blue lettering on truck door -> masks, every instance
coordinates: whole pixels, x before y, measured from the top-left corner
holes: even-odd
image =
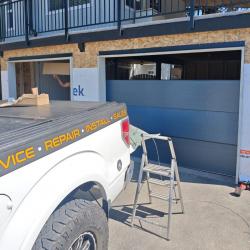
[[[84,96],[84,88],[81,88],[81,86],[79,84],[78,87],[73,88],[73,95],[76,96]]]

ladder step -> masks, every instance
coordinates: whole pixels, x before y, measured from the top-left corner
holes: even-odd
[[[160,227],[164,229],[168,229],[168,227],[160,223],[150,221],[147,219],[136,216],[134,217],[140,221],[142,221],[148,224],[149,224]]]
[[[149,183],[161,186],[169,186],[170,184],[169,180],[163,180],[155,178],[150,177],[148,180]],[[176,183],[175,184],[176,186]]]
[[[148,180],[149,183],[162,186],[170,186],[170,181],[168,180],[163,180],[155,178],[150,177]],[[176,186],[177,184],[175,181],[174,185]]]
[[[169,196],[160,194],[159,193],[151,192],[150,196],[161,200],[168,201],[169,201]],[[173,196],[172,199],[172,200],[177,202],[180,201],[180,198],[177,198]]]
[[[153,192],[152,193],[151,191],[150,196],[161,200],[168,201],[169,199],[169,197],[168,196]]]
[[[169,184],[169,180],[162,180],[154,178],[149,178],[148,181],[149,183],[162,186],[168,186]]]
[[[146,172],[158,175],[169,177],[171,174],[171,168],[167,166],[164,166],[152,164],[148,164],[144,166],[143,171]]]

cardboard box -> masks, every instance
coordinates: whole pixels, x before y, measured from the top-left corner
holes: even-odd
[[[171,79],[180,80],[182,79],[182,69],[180,68],[173,68],[171,72]]]
[[[37,106],[48,105],[49,103],[49,95],[47,94],[35,95],[37,94],[24,94],[16,100],[11,100],[4,102],[0,104],[0,108],[8,107],[25,106]],[[33,92],[36,92],[36,89],[34,89]]]
[[[47,94],[36,95],[30,94],[25,94],[18,98],[16,103],[12,106],[35,106],[48,105],[49,103],[49,95]]]
[[[44,63],[43,64],[43,72],[41,72],[45,75],[70,75],[70,64],[68,63],[50,63],[46,62]]]
[[[32,89],[32,94],[35,95],[39,95],[39,92],[37,87],[33,88]]]

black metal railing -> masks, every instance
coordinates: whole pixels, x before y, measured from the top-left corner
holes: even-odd
[[[0,4],[0,39],[11,37],[24,36],[25,34],[25,22],[24,5],[24,1],[17,0],[17,1],[10,2],[12,1],[6,1]]]
[[[26,37],[27,43],[31,36],[36,36],[39,34],[58,31],[64,31],[67,39],[69,31],[84,29],[90,29],[94,27],[99,27],[116,26],[120,28],[122,24],[156,20],[163,19],[168,19],[182,17],[190,17],[191,24],[195,16],[199,16],[217,13],[222,13],[234,11],[241,11],[250,10],[250,0],[158,0],[11,0],[0,0],[0,40],[2,41],[8,38],[13,38],[22,36]]]
[[[154,17],[152,18],[162,17],[167,18],[171,18],[185,16],[187,15],[187,9],[190,5],[190,0],[182,1],[184,0],[164,0],[166,1],[158,0],[125,0],[125,4],[123,6],[123,11],[122,9],[123,14],[122,19],[123,21],[140,19]]]

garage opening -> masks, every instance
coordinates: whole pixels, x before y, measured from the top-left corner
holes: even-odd
[[[45,93],[49,94],[51,100],[70,100],[70,65],[69,60],[59,60],[57,61],[46,61],[24,62],[19,62],[15,63],[16,81],[16,89],[17,97],[19,97],[25,93],[31,93],[31,88],[38,87],[40,93]]]
[[[239,101],[241,66],[241,51],[223,51],[217,52],[140,56],[136,56],[106,59],[107,101],[125,102],[128,107],[131,123],[151,133],[158,133],[172,137],[176,148],[179,165],[184,167],[227,175],[235,176],[236,170]],[[164,147],[160,147],[160,157],[162,162],[169,162],[169,158]]]

